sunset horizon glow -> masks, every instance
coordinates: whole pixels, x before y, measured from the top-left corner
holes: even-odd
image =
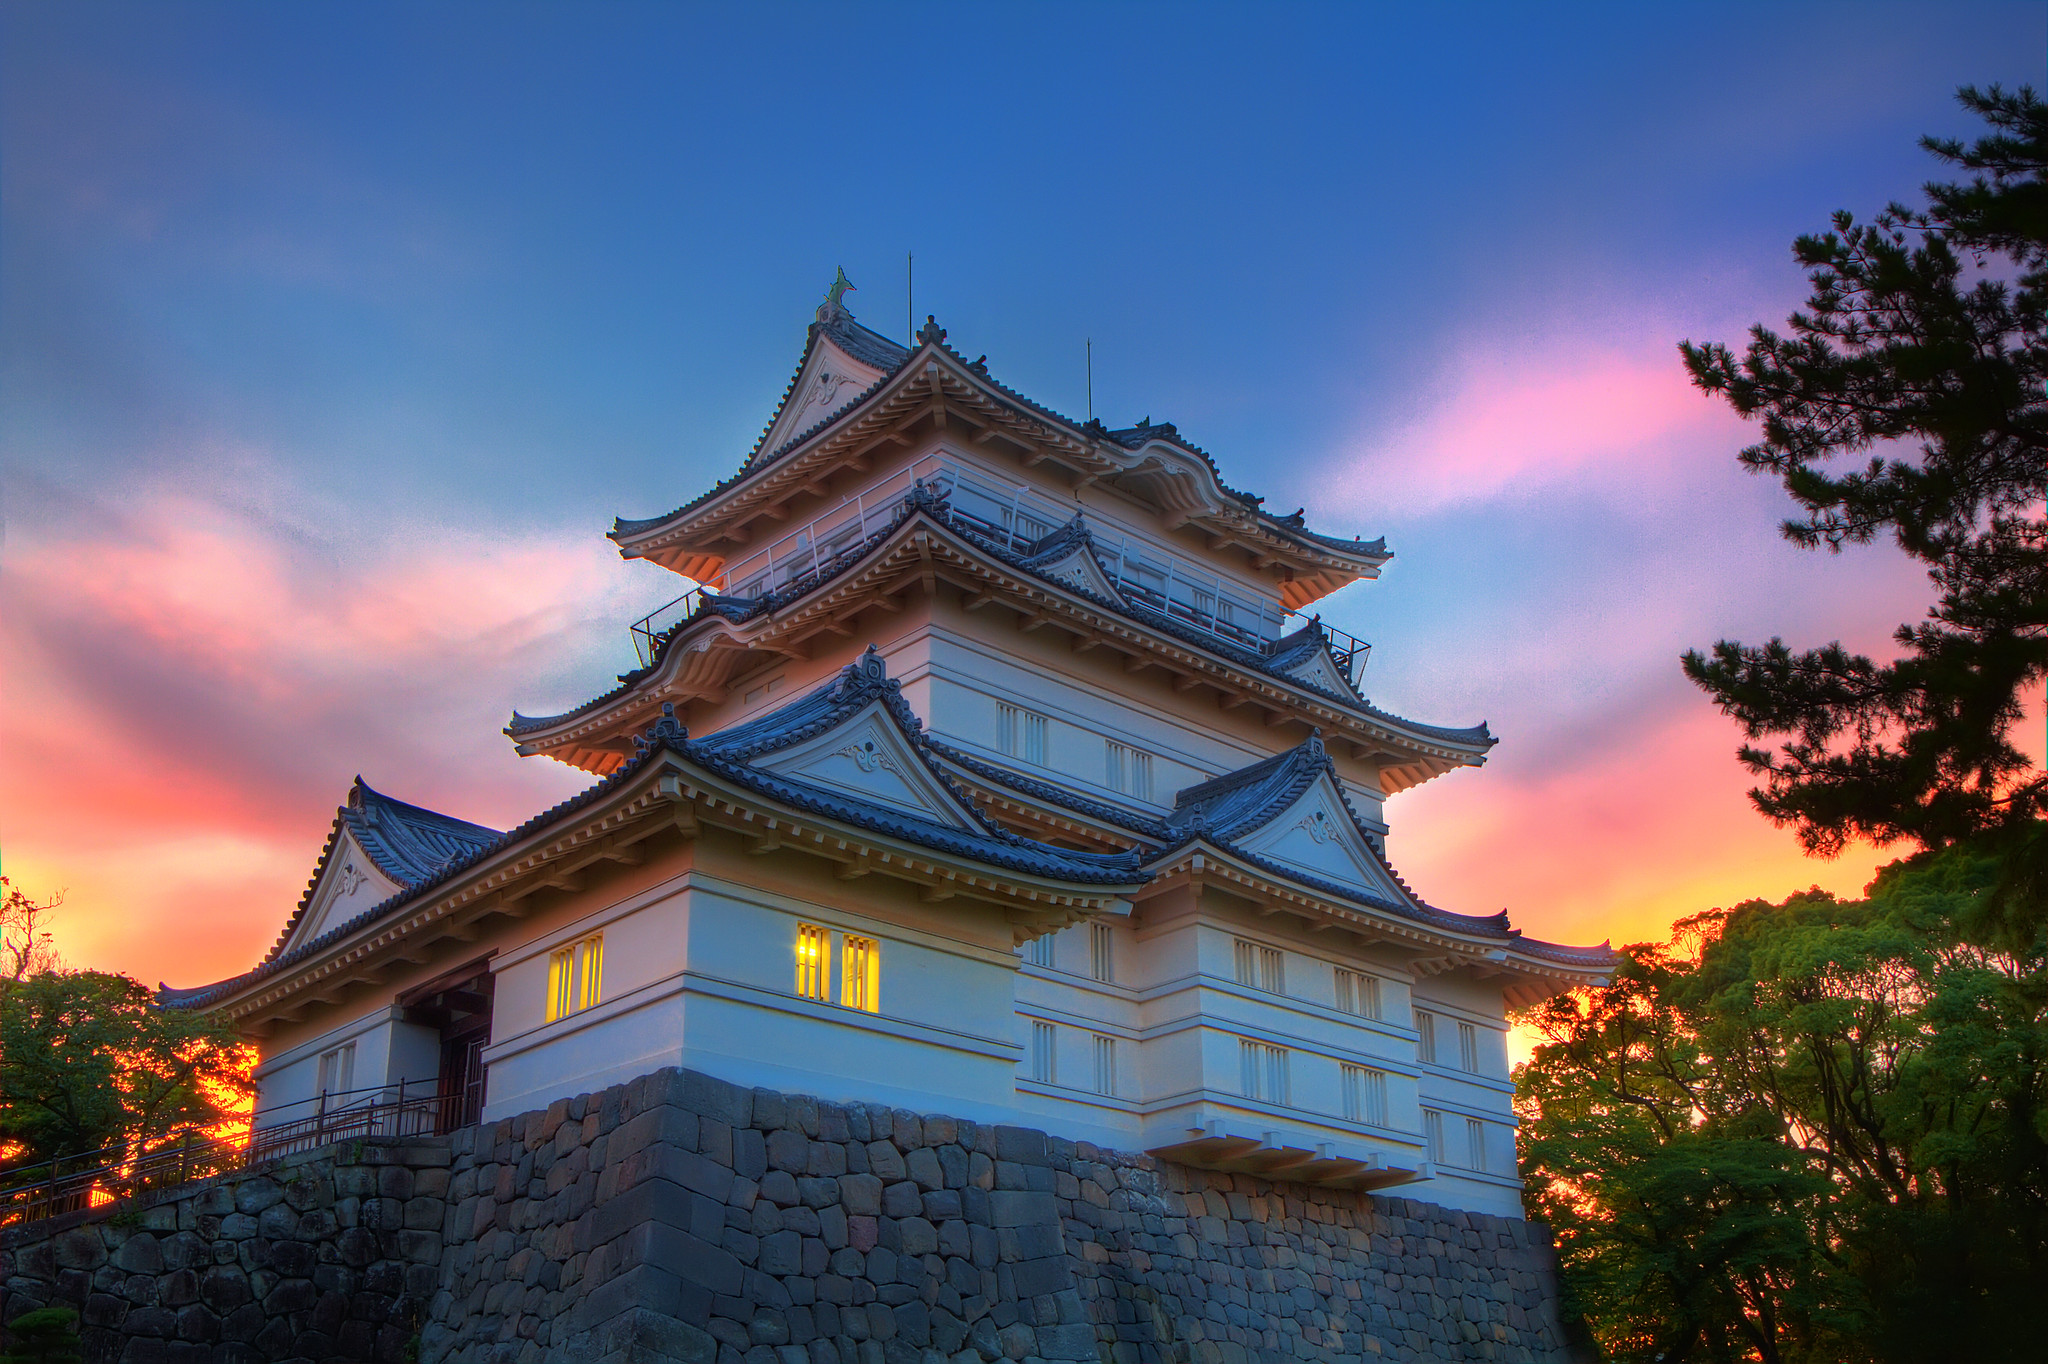
[[[1680,675],[1679,654],[1724,638],[1890,651],[1890,633],[1932,600],[1926,577],[1888,543],[1818,554],[1784,542],[1785,493],[1735,462],[1755,431],[1689,385],[1675,347],[1782,324],[1807,291],[1788,244],[1844,206],[1866,216],[1939,172],[1914,139],[1970,132],[1955,86],[2027,80],[2048,26],[2037,6],[1985,4],[1966,26],[1923,4],[1845,36],[1818,6],[1749,43],[1740,16],[1583,14],[1274,12],[1264,25],[1198,6],[1168,35],[1133,14],[979,15],[946,34],[916,5],[845,28],[628,4],[579,25],[551,8],[514,8],[479,33],[452,7],[127,10],[13,8],[0,22],[0,344],[6,538],[0,585],[0,850],[7,875],[32,896],[66,895],[54,928],[66,962],[190,987],[255,966],[297,905],[349,783],[502,829],[586,787],[587,774],[514,754],[501,726],[597,696],[634,663],[626,626],[684,586],[604,540],[610,516],[666,512],[737,468],[786,384],[819,294],[843,265],[860,320],[893,335],[930,312],[1003,383],[1062,412],[1175,422],[1239,486],[1329,535],[1387,537],[1394,561],[1313,609],[1374,645],[1363,688],[1376,705],[1430,724],[1492,724],[1492,758],[1388,801],[1390,860],[1425,900],[1561,942],[1651,942],[1687,914],[1816,887],[1851,897],[1902,847],[1814,860],[1750,806],[1736,728]],[[948,112],[911,146],[851,117],[820,74]],[[1044,78],[1032,100],[1003,101],[961,74],[997,51]],[[1814,75],[1802,54],[1825,41],[1843,59]],[[2040,697],[2023,734],[2040,748]]]

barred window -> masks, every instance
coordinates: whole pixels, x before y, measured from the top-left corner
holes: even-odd
[[[1047,766],[1047,743],[1048,717],[1005,703],[998,703],[998,748],[1004,753],[1040,767]]]
[[[599,933],[551,953],[547,1022],[594,1006],[600,1000],[603,962],[603,936]]]
[[[879,1012],[879,946],[874,939],[849,934],[844,938],[842,951],[843,977],[840,1002],[847,1007],[868,1012]]]
[[[1284,1105],[1290,1102],[1289,1052],[1286,1048],[1241,1038],[1241,1087],[1245,1097]]]
[[[1376,1019],[1381,1017],[1381,982],[1377,977],[1341,968],[1336,968],[1336,993],[1338,1008],[1345,1012]]]
[[[1113,1095],[1117,1092],[1116,1057],[1117,1046],[1115,1038],[1098,1034],[1093,1037],[1093,1088],[1098,1094]]]
[[[1477,1028],[1472,1024],[1460,1021],[1457,1026],[1459,1049],[1459,1065],[1465,1071],[1475,1073],[1479,1071]]]
[[[1381,1071],[1344,1063],[1342,1067],[1342,1081],[1345,1116],[1349,1121],[1386,1127],[1388,1121],[1386,1075]]]
[[[1440,1111],[1429,1109],[1422,1110],[1427,1158],[1432,1162],[1444,1163],[1444,1116]]]
[[[1054,935],[1046,934],[1030,941],[1025,946],[1023,955],[1026,962],[1040,967],[1051,968],[1054,964]]]
[[[826,929],[812,924],[799,924],[795,949],[795,993],[800,997],[829,1002],[829,989],[831,957],[830,936]]]
[[[1467,1118],[1466,1125],[1468,1156],[1467,1167],[1477,1172],[1485,1172],[1487,1168],[1485,1136],[1484,1124],[1480,1120]]]
[[[1111,789],[1148,801],[1152,798],[1152,755],[1114,740],[1106,740],[1106,783]]]
[[[1114,981],[1114,941],[1113,930],[1110,925],[1098,923],[1089,926],[1091,976],[1097,981],[1110,982]]]
[[[1285,993],[1284,974],[1284,955],[1280,950],[1240,939],[1235,942],[1234,955],[1236,978],[1240,984],[1277,994]]]
[[[1414,1013],[1417,1035],[1417,1057],[1420,1062],[1435,1064],[1438,1059],[1436,1031],[1436,1015],[1417,1008]]]
[[[1057,1083],[1057,1033],[1055,1025],[1041,1021],[1034,1021],[1031,1026],[1031,1044],[1029,1062],[1029,1078],[1047,1084]]]

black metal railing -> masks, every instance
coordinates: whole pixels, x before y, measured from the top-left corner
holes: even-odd
[[[371,1138],[441,1135],[464,1124],[463,1096],[408,1090],[403,1081],[398,1086],[330,1094],[263,1112],[263,1125],[219,1137],[192,1133],[154,1146],[121,1144],[32,1166],[0,1171],[0,1228],[74,1211],[104,1206],[339,1142]],[[274,1122],[279,1114],[310,1106],[313,1112]]]

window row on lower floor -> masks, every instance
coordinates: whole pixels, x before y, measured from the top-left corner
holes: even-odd
[[[1289,1107],[1294,1107],[1291,1049],[1246,1038],[1239,1040],[1239,1092],[1247,1099]],[[1463,1117],[1462,1142],[1446,1137],[1447,1116],[1441,1110],[1421,1109],[1428,1160],[1448,1166],[1489,1173],[1487,1122]],[[1342,1118],[1355,1124],[1390,1127],[1387,1072],[1347,1062],[1338,1063]],[[1059,1027],[1053,1023],[1033,1020],[1025,1078],[1048,1085],[1059,1085]],[[1091,1069],[1084,1087],[1100,1094],[1116,1097],[1118,1038],[1089,1032]]]

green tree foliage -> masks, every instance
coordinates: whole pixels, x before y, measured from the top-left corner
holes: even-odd
[[[0,1356],[0,1364],[82,1364],[83,1357],[76,1312],[62,1306],[29,1311],[6,1324],[12,1340],[12,1349]]]
[[[1557,1229],[1572,1300],[1613,1358],[1629,1360],[1908,1361],[2038,1359],[2040,1290],[2048,1281],[2048,938],[2014,951],[1986,911],[1998,859],[1965,846],[1886,867],[1862,901],[1842,901],[1815,890],[1773,905],[1757,901],[1680,922],[1670,944],[1629,947],[1610,989],[1553,1000],[1531,1017],[1544,1040],[1516,1077],[1532,1210]]]
[[[1762,423],[1762,439],[1740,453],[1745,466],[1780,478],[1803,514],[1783,527],[1795,544],[1836,549],[1886,536],[1926,567],[1938,596],[1925,621],[1897,629],[1898,658],[1884,665],[1835,643],[1797,653],[1777,638],[1760,647],[1728,641],[1684,657],[1685,671],[1745,730],[1741,760],[1764,780],[1750,796],[1771,820],[1794,827],[1809,851],[1832,856],[1852,837],[1933,847],[1999,830],[2034,850],[2009,865],[2037,907],[2048,858],[2039,816],[2048,812],[2048,776],[2013,742],[2028,693],[2048,674],[2048,412],[2042,390],[2048,371],[2048,109],[2031,90],[1962,89],[1959,100],[1991,126],[1975,143],[1923,139],[1934,155],[1973,174],[1966,184],[1928,184],[1923,210],[1893,204],[1866,226],[1837,213],[1833,232],[1799,238],[1794,248],[1814,287],[1806,309],[1791,316],[1789,337],[1758,326],[1740,358],[1720,344],[1681,346],[1694,383]]]
[[[10,1164],[34,1163],[126,1142],[152,1147],[181,1134],[209,1130],[230,1117],[226,1105],[250,1090],[246,1049],[229,1025],[207,1014],[157,1008],[148,988],[129,977],[93,971],[43,971],[12,985],[0,998],[0,1143],[14,1153]]]

